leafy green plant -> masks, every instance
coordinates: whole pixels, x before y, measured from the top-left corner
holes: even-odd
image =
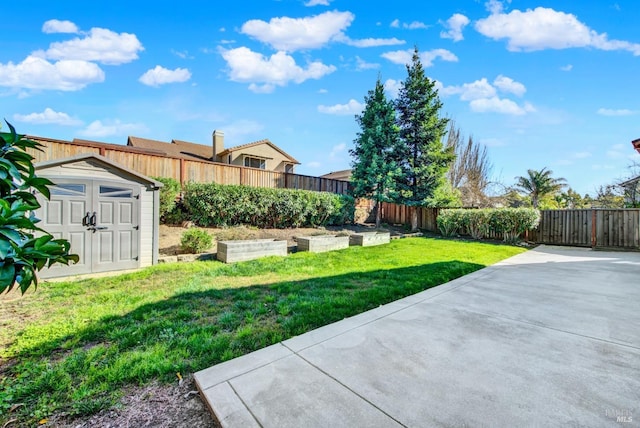
[[[527,230],[531,230],[536,228],[540,219],[540,214],[538,210],[529,208],[506,208],[492,211],[490,218],[491,229],[503,236],[503,240],[510,243],[515,242],[519,239],[519,236]]]
[[[57,263],[79,262],[79,255],[69,254],[70,244],[67,240],[57,239],[36,225],[40,220],[35,217],[33,211],[41,207],[34,193],[38,192],[50,199],[48,186],[54,184],[49,180],[36,175],[32,156],[26,152],[26,148],[39,149],[41,145],[16,133],[15,128],[7,122],[10,129],[10,133],[0,133],[0,292],[11,291],[17,282],[23,295],[32,284],[37,287],[37,271]]]
[[[160,201],[159,213],[161,221],[169,224],[168,217],[172,216],[174,211],[178,209],[176,202],[181,191],[181,187],[179,182],[173,178],[161,177],[155,177],[154,179],[162,183],[163,187],[160,188],[159,203]]]
[[[465,228],[469,234],[474,239],[482,239],[489,234],[490,228],[489,222],[491,209],[473,209],[471,210],[464,210],[462,215]]]
[[[199,226],[225,226],[248,225],[266,228],[282,228],[308,226],[340,225],[353,221],[355,202],[352,196],[329,193],[287,189],[258,188],[247,186],[194,183],[189,183],[184,190],[184,205],[188,218]]]
[[[447,237],[451,237],[455,235],[460,232],[463,225],[461,221],[461,216],[462,210],[458,209],[444,209],[439,212],[437,218],[437,224],[438,228],[443,236]]]
[[[181,245],[183,250],[187,251],[191,253],[199,253],[203,252],[211,247],[212,243],[212,238],[210,234],[203,230],[195,228],[191,228],[184,232],[181,237]]]

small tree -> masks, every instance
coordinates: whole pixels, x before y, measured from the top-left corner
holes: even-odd
[[[378,77],[374,90],[369,91],[365,99],[365,108],[362,114],[355,118],[361,128],[354,142],[354,149],[349,151],[353,158],[352,167],[352,192],[355,197],[365,197],[374,200],[376,204],[376,227],[380,227],[381,221],[381,202],[390,201],[397,197],[396,184],[401,170],[395,159],[399,144],[398,129],[395,123],[395,112],[393,103],[386,98],[383,85]]]
[[[528,175],[516,177],[516,187],[522,192],[530,196],[533,208],[538,208],[539,203],[541,198],[547,195],[552,195],[563,189],[566,185],[566,180],[563,178],[556,178],[552,177],[553,171],[549,170],[545,167],[539,171],[530,169],[527,171]]]
[[[407,65],[408,76],[402,84],[396,104],[397,114],[397,123],[400,129],[402,148],[399,152],[403,174],[399,183],[401,192],[398,202],[413,207],[435,205],[434,195],[438,194],[438,199],[445,199],[442,194],[446,192],[446,173],[454,157],[452,149],[443,147],[442,138],[445,133],[448,119],[438,116],[442,106],[434,81],[426,76],[419,58],[418,48],[415,48],[412,58],[412,63]],[[412,211],[411,228],[414,232],[418,227],[417,211],[415,207]]]
[[[36,226],[39,221],[32,212],[40,207],[35,195],[37,191],[49,199],[50,193],[47,186],[53,183],[47,179],[37,176],[32,162],[34,158],[25,151],[28,148],[40,149],[40,144],[17,134],[13,126],[7,122],[11,133],[0,133],[0,293],[11,290],[17,282],[23,295],[32,284],[37,287],[37,272],[45,266],[61,263],[77,262],[80,257],[69,253],[70,243],[63,239],[53,239],[52,235]]]

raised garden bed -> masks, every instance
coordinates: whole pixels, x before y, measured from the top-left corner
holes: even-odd
[[[283,240],[265,239],[256,239],[253,240],[220,241],[217,245],[217,259],[225,263],[230,263],[256,259],[268,256],[287,256],[287,241]]]
[[[338,250],[348,248],[349,246],[349,236],[322,235],[316,236],[297,237],[298,248],[297,246],[298,251],[306,251],[316,253]]]
[[[363,232],[350,235],[350,245],[355,246],[371,246],[387,244],[390,242],[390,232]]]

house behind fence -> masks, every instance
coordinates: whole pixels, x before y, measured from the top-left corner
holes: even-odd
[[[188,182],[215,183],[234,185],[247,185],[257,187],[282,188],[330,192],[347,195],[351,183],[347,181],[295,174],[291,172],[298,161],[278,148],[267,140],[263,140],[234,148],[220,150],[222,144],[218,133],[214,138],[212,146],[208,146],[174,140],[170,143],[166,143],[134,137],[130,137],[128,146],[76,139],[68,141],[32,136],[27,137],[42,144],[42,151],[29,149],[29,153],[35,157],[35,163],[65,158],[81,154],[98,154],[144,176],[173,178],[183,184]],[[212,159],[222,159],[230,163],[216,162]]]

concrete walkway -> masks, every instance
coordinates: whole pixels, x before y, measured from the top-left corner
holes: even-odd
[[[451,427],[578,426],[640,426],[640,253],[596,252],[585,249],[542,246],[459,279],[196,373],[195,379],[203,397],[224,427],[420,427],[443,426]]]

